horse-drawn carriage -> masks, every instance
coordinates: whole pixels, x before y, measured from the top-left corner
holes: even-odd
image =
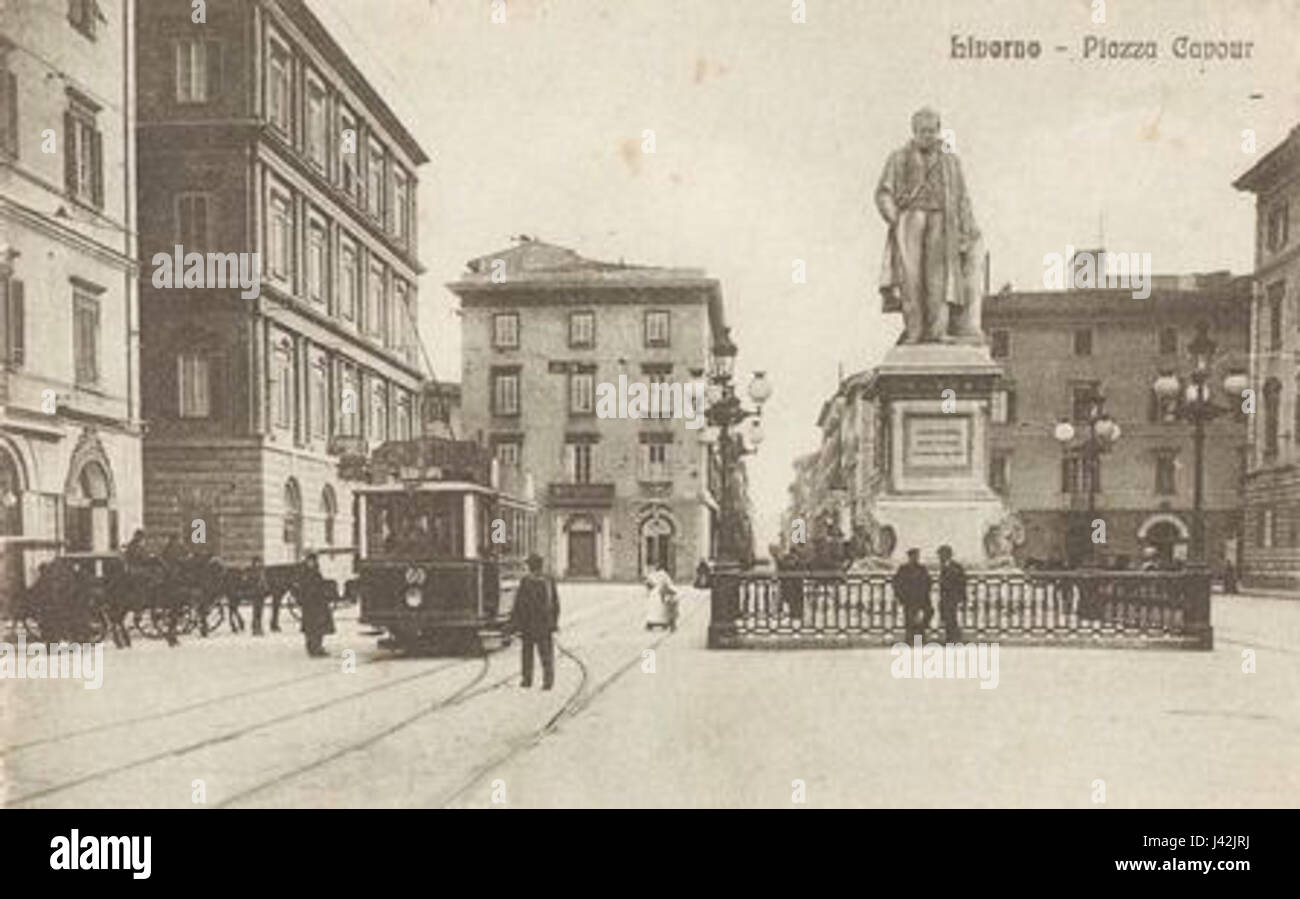
[[[197,632],[204,636],[223,625],[228,608],[248,593],[242,585],[249,569],[230,565],[211,555],[188,555],[171,560],[154,553],[70,553],[55,556],[39,566],[35,582],[22,593],[13,616],[32,640],[94,642],[110,637],[119,645],[130,645],[130,630],[154,639]],[[295,598],[305,568],[301,562],[265,566],[264,573],[268,597],[282,598],[282,608],[295,620],[300,616]],[[328,581],[339,600],[355,596],[355,588],[349,585],[340,591],[336,582]]]

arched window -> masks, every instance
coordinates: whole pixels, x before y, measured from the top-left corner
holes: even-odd
[[[0,536],[16,536],[22,533],[21,506],[22,482],[16,460],[4,449],[0,447]]]
[[[330,485],[326,485],[322,490],[320,502],[320,510],[323,522],[324,545],[329,546],[334,545],[335,535],[335,520],[337,512],[337,504],[334,490]]]
[[[116,512],[112,508],[111,486],[107,472],[100,462],[92,460],[84,463],[77,476],[71,483],[65,495],[66,517],[66,541],[69,550],[75,552],[105,551],[117,545]]]
[[[302,503],[301,492],[295,479],[291,478],[285,484],[283,496],[283,526],[282,535],[283,543],[288,547],[292,559],[296,561],[299,557],[302,547]]]

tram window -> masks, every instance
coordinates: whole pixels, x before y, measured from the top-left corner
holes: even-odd
[[[369,558],[415,560],[448,559],[461,558],[463,553],[463,500],[460,494],[388,494],[368,496],[367,501],[367,545]]]

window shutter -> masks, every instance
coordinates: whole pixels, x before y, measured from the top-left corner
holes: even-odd
[[[63,147],[65,167],[65,192],[73,197],[77,197],[77,173],[76,120],[70,112],[64,113]]]
[[[91,154],[92,202],[97,208],[102,208],[104,204],[104,186],[102,156],[102,134],[98,129],[94,129],[90,131],[91,137]]]
[[[22,280],[10,279],[9,286],[7,317],[8,323],[8,353],[10,365],[21,366],[25,360],[25,309],[24,286]]]
[[[109,523],[109,550],[116,550],[119,546],[119,526],[118,511],[115,509],[108,509]]]
[[[16,73],[5,71],[0,79],[0,127],[3,131],[0,135],[0,151],[14,158],[18,157],[18,97],[16,83]]]

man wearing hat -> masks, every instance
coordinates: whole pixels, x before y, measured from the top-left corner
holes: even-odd
[[[521,687],[532,687],[534,646],[541,659],[543,674],[542,690],[551,690],[554,680],[554,647],[552,634],[557,629],[560,609],[557,589],[553,579],[542,575],[543,559],[535,553],[527,558],[528,573],[521,579],[511,615],[511,630],[520,635],[522,647],[522,668]]]
[[[906,642],[910,644],[914,636],[919,635],[923,643],[925,638],[925,630],[933,613],[933,606],[930,601],[931,578],[926,568],[919,561],[920,552],[919,548],[910,548],[907,552],[908,560],[898,568],[892,580],[892,585],[895,598],[903,608],[906,625]]]
[[[952,548],[945,544],[938,547],[938,555],[940,563],[939,584],[941,621],[945,629],[945,642],[950,643],[961,643],[962,634],[958,619],[958,608],[965,604],[967,599],[967,580],[964,568],[954,560]]]

